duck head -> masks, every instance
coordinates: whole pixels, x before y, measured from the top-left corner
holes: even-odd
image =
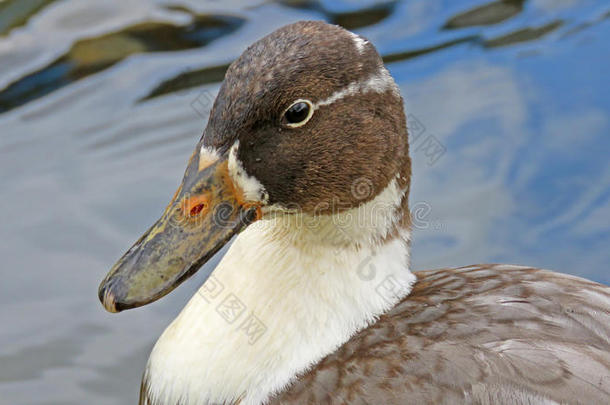
[[[115,312],[147,304],[165,295],[196,271],[236,234],[257,220],[268,220],[275,215],[307,214],[312,216],[329,215],[356,207],[374,198],[395,178],[406,191],[404,205],[408,194],[410,165],[405,115],[399,91],[372,44],[365,39],[339,27],[321,22],[299,22],[279,29],[250,46],[229,68],[211,111],[207,126],[190,159],[182,183],[161,217],[117,262],[100,285],[99,297],[107,311]]]

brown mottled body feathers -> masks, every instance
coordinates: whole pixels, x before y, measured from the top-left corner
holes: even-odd
[[[370,327],[358,333],[334,353],[329,355],[286,390],[271,400],[270,404],[525,404],[610,404],[610,288],[576,277],[530,268],[500,265],[477,265],[468,267],[418,272],[418,280],[411,294]]]
[[[476,265],[467,267],[417,272],[418,280],[410,294],[374,324],[358,333],[336,351],[329,355],[268,402],[269,405],[308,404],[390,405],[423,404],[610,404],[610,288],[584,279],[539,269],[502,265]],[[148,404],[143,394],[139,405]]]

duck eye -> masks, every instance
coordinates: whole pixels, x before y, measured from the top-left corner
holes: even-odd
[[[292,128],[299,127],[305,124],[311,117],[313,113],[313,106],[310,101],[306,100],[297,100],[285,111],[284,116],[288,126]]]

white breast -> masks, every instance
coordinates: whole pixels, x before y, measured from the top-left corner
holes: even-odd
[[[409,293],[416,277],[409,271],[408,230],[395,239],[380,243],[388,228],[398,220],[397,206],[404,193],[393,180],[376,199],[345,213],[315,219],[301,215],[282,215],[255,223],[240,234],[212,275],[163,334],[154,347],[147,368],[148,390],[154,404],[177,403],[193,404],[233,402],[241,398],[243,405],[260,403],[290,382],[295,376],[333,351],[357,331],[365,327]],[[374,218],[376,222],[363,226],[352,221]]]

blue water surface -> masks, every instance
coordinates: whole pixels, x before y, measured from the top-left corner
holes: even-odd
[[[216,264],[217,258],[172,294],[150,306],[116,315],[105,314],[97,299],[97,285],[113,263],[160,214],[179,183],[188,158],[203,129],[225,68],[254,40],[287,23],[305,19],[320,19],[344,25],[374,42],[402,91],[411,130],[411,152],[414,164],[411,207],[418,207],[412,247],[413,268],[422,269],[486,262],[503,262],[547,268],[610,284],[610,105],[608,73],[610,69],[610,5],[602,0],[456,1],[213,1],[112,1],[74,0],[29,2],[6,0],[0,3],[0,250],[2,261],[0,300],[0,404],[136,404],[140,377],[152,344]],[[427,146],[437,145],[435,154]]]

